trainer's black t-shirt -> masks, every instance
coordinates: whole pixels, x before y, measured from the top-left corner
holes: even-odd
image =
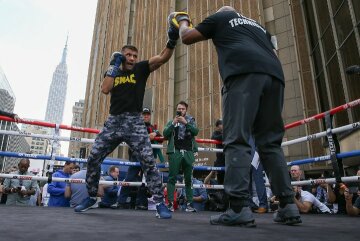
[[[133,69],[129,71],[124,71],[120,70],[118,74],[114,80],[114,85],[111,91],[111,96],[110,115],[118,115],[125,112],[141,112],[142,110],[143,101],[146,84],[146,82],[150,74],[149,63],[148,61],[142,61],[137,63],[136,63]]]
[[[205,37],[212,40],[216,48],[218,55],[218,62],[220,74],[224,82],[230,76],[248,73],[252,73],[257,72],[269,74],[279,79],[284,83],[284,78],[281,63],[273,51],[273,46],[271,42],[271,35],[259,24],[253,20],[233,11],[222,11],[214,14],[208,17],[195,28]]]

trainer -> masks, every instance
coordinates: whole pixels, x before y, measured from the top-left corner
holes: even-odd
[[[262,164],[271,181],[272,192],[280,199],[280,208],[274,217],[274,221],[291,225],[301,222],[298,208],[294,203],[291,185],[287,167],[281,147],[282,140],[284,133],[284,126],[281,114],[283,105],[284,89],[284,77],[281,64],[274,49],[274,45],[271,40],[271,35],[259,24],[254,20],[244,16],[229,6],[224,6],[214,14],[206,18],[194,28],[191,27],[191,21],[187,13],[173,13],[169,15],[174,26],[179,26],[179,33],[183,43],[188,45],[211,38],[217,50],[219,71],[223,82],[222,94],[223,116],[223,136],[225,159],[225,177],[224,184],[225,192],[229,195],[230,207],[225,213],[211,217],[210,224],[256,226],[249,204],[250,195],[248,189],[251,160],[251,147],[249,143],[250,135],[254,136]]]

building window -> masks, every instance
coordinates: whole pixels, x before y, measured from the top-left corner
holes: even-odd
[[[348,66],[360,64],[359,52],[360,46],[359,40],[355,38],[355,31],[359,31],[360,25],[359,16],[360,18],[360,1],[356,0],[333,0],[329,1],[325,0],[305,0],[302,2],[309,42],[312,61],[317,94],[320,108],[319,112],[323,112],[352,100],[356,100],[360,95],[360,83],[355,76],[351,76],[343,74]],[[335,116],[335,125],[340,126],[348,124],[350,120],[357,121],[360,117],[360,108],[352,108],[351,110],[338,113]],[[350,10],[349,3],[351,1],[354,11]],[[356,19],[356,25],[353,24],[352,19]]]
[[[354,12],[356,18],[356,22],[358,27],[360,26],[360,1],[358,0],[352,0],[352,4]]]
[[[357,50],[357,44],[354,33],[353,32],[350,36],[344,43],[340,48],[340,50],[344,66],[345,69],[349,66],[356,65],[360,65],[360,61],[359,52],[355,50]],[[352,100],[358,99],[360,96],[360,86],[359,75],[346,75],[347,90],[349,94],[349,99]],[[360,108],[351,108],[351,112],[354,116],[354,121],[355,121],[360,119]]]
[[[347,1],[345,1],[341,6],[337,12],[334,12],[334,20],[338,38],[339,44],[340,46],[347,37],[353,30],[353,25],[352,25],[350,13],[349,8]]]

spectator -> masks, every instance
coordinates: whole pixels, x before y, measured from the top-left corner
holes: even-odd
[[[330,209],[324,204],[322,203],[317,199],[316,199],[314,195],[307,191],[302,190],[301,186],[294,186],[293,189],[294,187],[295,196],[294,201],[298,208],[301,213],[331,213]]]
[[[6,205],[15,205],[28,206],[31,195],[35,194],[36,190],[39,186],[35,180],[25,180],[17,178],[15,179],[6,178],[4,182],[3,188],[4,192],[8,194],[7,197]],[[21,175],[33,176],[34,175],[30,172],[28,170],[30,163],[30,159],[21,159],[18,165],[18,171],[12,173],[12,174]]]
[[[181,100],[177,105],[177,110],[175,118],[167,123],[163,132],[164,136],[168,141],[167,153],[169,156],[169,177],[167,186],[168,198],[169,203],[168,208],[173,211],[174,192],[175,188],[176,178],[182,168],[184,175],[187,204],[186,211],[191,212],[195,211],[192,204],[193,200],[192,181],[192,166],[195,160],[194,155],[197,151],[197,145],[195,141],[195,136],[198,134],[199,130],[196,126],[195,119],[191,116],[187,114],[188,104]]]
[[[208,198],[207,192],[206,188],[193,188],[193,205],[195,210],[198,211],[204,211],[205,209],[205,204]],[[192,180],[192,184],[203,184],[203,182],[193,177]]]
[[[56,182],[52,181],[48,186],[47,190],[50,195],[48,206],[68,207],[70,206],[69,199],[64,197],[66,184],[65,182]],[[71,174],[74,167],[74,163],[70,162],[66,162],[62,170],[58,170],[51,176],[55,177],[62,178],[69,178]]]
[[[206,188],[193,188],[193,202],[194,212],[200,211],[204,211],[205,210],[205,206],[208,199],[207,191]],[[177,194],[177,201],[181,207],[182,211],[186,211],[187,205],[186,194],[183,188],[180,188]],[[192,184],[203,184],[203,182],[193,177],[192,180]]]
[[[89,197],[88,192],[86,186],[86,184],[80,183],[67,183],[66,186],[65,191],[65,195],[64,193],[65,198],[70,199],[70,207],[74,207],[80,204],[83,199]],[[69,176],[72,179],[85,179],[86,177],[86,170],[81,170]]]
[[[215,123],[215,129],[212,135],[211,139],[216,140],[221,142],[221,144],[216,144],[216,148],[223,149],[224,147],[222,143],[223,139],[223,123],[221,119],[218,119]],[[217,167],[225,167],[225,157],[223,152],[217,152],[216,155],[216,159],[214,163],[214,166]],[[224,177],[225,173],[224,171],[220,171],[216,173],[217,177],[217,181],[219,185],[222,185],[224,181]]]
[[[354,203],[353,202],[353,198],[354,194],[350,192],[350,191],[347,187],[344,192],[344,195],[346,203],[346,211],[348,215],[353,216],[358,216],[360,213],[360,196],[357,197]],[[358,171],[357,175],[360,176],[360,171]],[[358,191],[359,193],[359,190]]]
[[[218,172],[213,170],[205,177],[204,182],[204,184],[215,185],[220,185],[217,179],[219,177],[217,173]]]
[[[291,166],[290,171],[292,181],[300,181],[305,180],[302,177],[303,173],[301,169],[300,170],[300,166],[296,165],[292,165],[294,166]],[[311,186],[307,185],[303,185],[305,186],[302,186],[302,190],[306,191],[311,192]]]
[[[322,203],[323,203],[329,207],[331,206],[331,205],[328,200],[327,187],[328,184],[324,183],[323,183],[319,185],[318,184],[316,191],[316,198]]]
[[[80,166],[76,164],[75,164],[73,169],[72,170],[72,174],[71,172],[72,175],[80,171]]]
[[[334,205],[334,213],[341,214],[347,214],[347,207],[346,209],[347,203],[345,199],[345,191],[346,187],[342,184],[341,185],[339,184],[332,185],[328,184],[327,186],[327,190],[328,198],[329,202]],[[355,201],[357,197],[357,194],[353,193],[351,203],[353,204]]]
[[[41,190],[39,186],[39,184],[36,189],[35,194],[31,195],[30,198],[29,202],[29,206],[41,206]]]
[[[153,124],[151,124],[151,111],[150,109],[145,107],[146,108],[143,108],[142,114],[147,131],[149,135],[150,141],[151,139],[151,144],[157,144],[162,142],[163,141],[158,141],[154,139],[162,136],[160,132],[157,128],[157,125]],[[155,148],[153,148],[154,158],[157,159],[158,157],[161,163],[165,162],[164,158],[162,154],[161,149]]]
[[[104,186],[104,195],[99,205],[102,208],[109,208],[114,204],[117,202],[117,195],[119,190],[119,186],[111,185],[113,186]],[[110,166],[109,170],[108,171],[109,175],[104,177],[104,180],[107,181],[118,181],[119,173],[119,168],[115,166]]]

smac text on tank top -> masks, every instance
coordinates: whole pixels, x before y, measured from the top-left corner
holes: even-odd
[[[254,20],[241,15],[242,14],[237,13],[239,17],[238,18],[234,18],[229,21],[229,22],[231,25],[231,27],[235,27],[241,25],[249,25],[254,26],[261,29],[265,34],[266,32],[267,31]]]
[[[136,84],[136,81],[135,76],[136,75],[132,74],[128,76],[124,76],[116,77],[114,81],[114,87],[117,87],[115,86],[128,83],[132,84]]]

